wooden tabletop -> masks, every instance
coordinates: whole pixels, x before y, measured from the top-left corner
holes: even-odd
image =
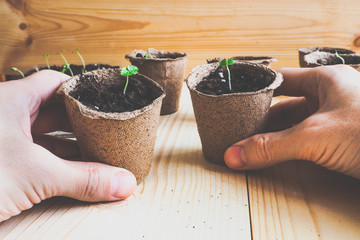
[[[134,195],[123,201],[108,203],[86,203],[62,197],[49,199],[20,214],[0,224],[0,239],[182,239],[360,239],[360,181],[325,169],[308,162],[294,161],[266,169],[248,172],[240,172],[206,162],[202,155],[200,142],[188,90],[184,86],[179,113],[161,117],[151,172],[144,182],[139,185]]]

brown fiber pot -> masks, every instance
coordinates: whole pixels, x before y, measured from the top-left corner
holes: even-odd
[[[196,90],[196,85],[218,67],[218,63],[214,63],[197,66],[192,71],[187,79],[187,85],[190,92],[197,125],[202,145],[202,149],[204,156],[207,161],[219,164],[224,164],[224,160],[223,156],[226,149],[233,144],[243,139],[263,131],[266,121],[273,94],[274,89],[281,85],[283,79],[282,75],[262,65],[246,62],[235,62],[232,66],[232,71],[240,70],[243,71],[254,71],[273,76],[273,82],[265,88],[255,92],[247,92],[217,95],[212,95],[204,94]]]
[[[179,101],[183,84],[186,66],[188,58],[185,53],[169,52],[161,50],[156,50],[151,48],[147,50],[147,51],[152,58],[145,58],[146,51],[143,50],[135,50],[129,54],[126,55],[126,58],[134,65],[138,67],[140,73],[150,78],[160,84],[163,88],[167,96],[164,98],[161,110],[161,115],[171,114],[179,110]]]
[[[337,51],[340,56],[344,58],[345,64],[351,66],[359,71],[360,69],[360,55],[353,51],[341,48],[317,47],[311,47],[307,48],[298,48],[299,56],[299,61],[300,67],[315,67],[327,65],[342,64],[341,60],[336,57],[335,52]],[[336,63],[328,62],[332,61]]]
[[[150,104],[140,109],[129,112],[117,113],[107,113],[91,109],[69,95],[79,81],[79,77],[75,76],[61,85],[58,92],[64,95],[67,112],[81,151],[82,156],[85,161],[91,161],[100,162],[127,169],[135,175],[138,183],[142,182],[150,171],[157,129],[160,116],[160,111],[162,100],[165,96],[162,88],[157,83],[142,75],[139,75],[142,81],[146,83],[152,90],[155,100]],[[120,81],[125,81],[125,77],[120,75],[121,69],[107,69],[84,73],[87,75],[93,74],[99,82],[110,85],[116,84]]]
[[[231,57],[234,61],[243,62],[250,62],[264,65],[265,66],[270,67],[270,66],[272,62],[276,62],[278,61],[277,58],[273,57],[265,56],[234,56],[236,57]],[[225,58],[215,58],[213,59],[209,59],[208,58],[207,63],[213,63],[222,61]]]

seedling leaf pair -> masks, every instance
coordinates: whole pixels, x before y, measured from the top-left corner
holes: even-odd
[[[137,67],[133,65],[129,65],[129,66],[123,68],[121,72],[121,76],[122,75],[127,77],[125,86],[123,92],[124,96],[125,94],[127,89],[129,78],[129,76],[134,75],[138,73],[138,69]]]
[[[229,65],[232,65],[234,62],[234,60],[230,58],[228,59],[223,59],[219,64],[219,66],[224,67],[226,67],[228,74],[228,80],[230,92],[232,90],[231,81],[231,74],[229,69]]]
[[[67,67],[63,69],[62,72],[63,74],[66,70],[66,68],[69,69],[69,70],[71,74],[71,76],[75,76],[74,75],[71,68],[70,69],[70,65],[65,57],[63,53],[65,51],[63,48],[63,50],[59,52],[60,56],[62,57],[65,62],[65,67]]]

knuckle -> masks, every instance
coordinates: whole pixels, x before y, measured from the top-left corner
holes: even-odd
[[[272,157],[270,153],[269,146],[270,139],[268,136],[264,135],[257,135],[253,137],[253,140],[255,148],[255,153],[258,160],[262,161],[267,162],[271,161]]]
[[[100,186],[100,172],[98,168],[91,166],[87,168],[87,180],[83,193],[83,197],[87,199],[90,199],[94,197],[98,191],[98,190]]]

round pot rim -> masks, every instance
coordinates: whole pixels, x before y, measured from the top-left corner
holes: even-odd
[[[249,56],[235,56],[231,57],[235,62],[239,62],[247,61],[255,63],[269,63],[276,62],[279,60],[275,57],[267,56],[251,56],[247,55]],[[222,60],[226,58],[214,58],[210,59],[207,59],[208,64],[210,63],[214,63],[222,61]]]
[[[190,85],[189,81],[190,77],[195,77],[194,75],[198,73],[198,71],[204,67],[209,67],[208,71],[214,70],[218,67],[219,63],[213,63],[200,65],[193,68],[191,72],[186,80],[186,84],[189,90],[192,91],[196,92],[197,94],[211,98],[220,98],[238,96],[242,96],[255,95],[273,90],[279,87],[283,81],[283,77],[282,74],[275,71],[268,67],[259,64],[248,62],[234,62],[234,64],[245,65],[250,65],[269,70],[274,73],[276,77],[275,78],[273,82],[268,86],[264,88],[257,91],[249,92],[241,92],[224,94],[220,95],[216,95],[206,94],[196,90],[196,85],[192,86]]]
[[[172,58],[152,58],[136,57],[137,52],[138,53],[142,53],[143,55],[146,51],[144,50],[134,50],[130,53],[125,55],[125,58],[129,60],[133,60],[132,59],[139,61],[146,62],[168,62],[177,61],[181,60],[188,59],[188,55],[185,53],[175,52],[171,52],[164,50],[159,50],[151,48],[150,47],[147,51],[155,51],[165,53],[167,53],[180,54],[185,56],[180,56],[174,59]]]
[[[346,54],[357,54],[357,53],[349,49],[337,47],[328,47],[316,46],[313,46],[309,47],[304,47],[298,48],[298,52],[300,52],[306,54],[306,55],[317,51],[320,52],[324,52],[328,53],[330,52],[325,50],[328,50],[332,49],[335,50],[343,50],[348,51],[350,52]]]
[[[136,74],[141,76],[144,80],[153,85],[159,92],[159,96],[154,99],[150,104],[145,106],[142,108],[127,112],[120,112],[122,113],[114,112],[104,112],[95,110],[90,108],[71,96],[69,94],[75,87],[80,75],[77,75],[62,83],[56,93],[66,98],[75,103],[78,107],[80,111],[84,116],[94,119],[104,119],[121,121],[125,121],[136,117],[144,113],[149,111],[155,107],[155,105],[165,97],[165,93],[162,87],[157,83],[151,79],[141,74]],[[117,71],[120,75],[121,71],[120,67],[115,69],[108,69],[96,70],[84,73],[84,75],[91,75],[97,72],[103,72],[110,71],[114,72]]]
[[[231,58],[235,61],[259,61],[263,60],[272,62],[276,62],[279,60],[275,57],[267,56],[235,56]],[[252,59],[246,59],[248,58],[254,58]],[[238,59],[240,58],[245,58],[243,59]]]

